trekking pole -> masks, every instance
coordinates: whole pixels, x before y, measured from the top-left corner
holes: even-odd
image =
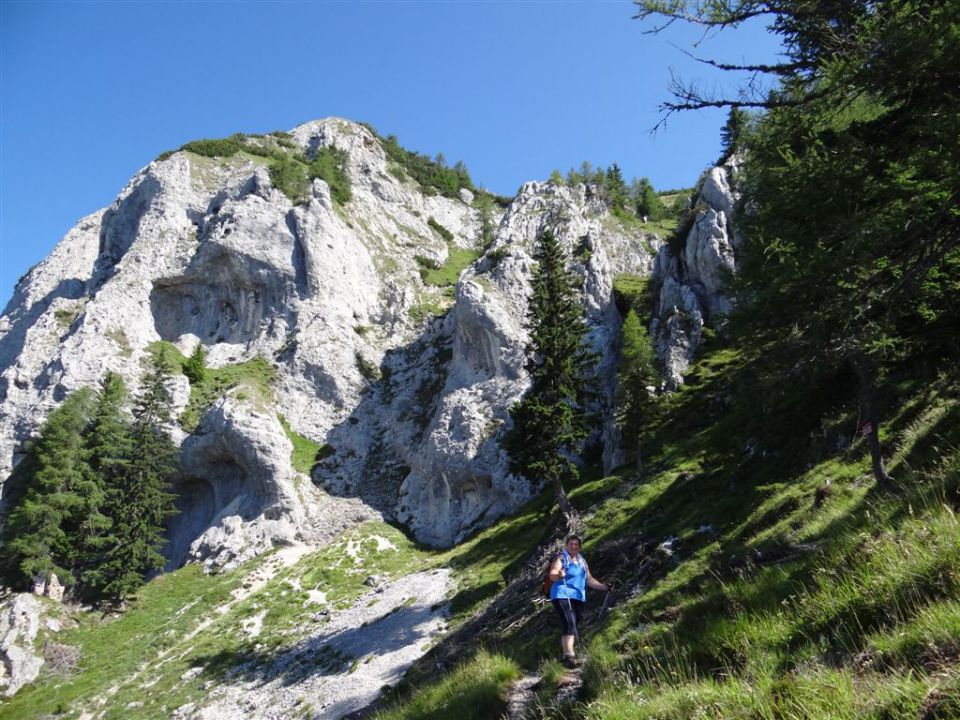
[[[576,621],[576,617],[572,607],[572,603],[569,594],[569,587],[566,581],[566,571],[561,568],[562,572],[564,573],[562,577],[564,586],[567,590],[566,605],[568,622],[573,629],[574,636],[579,643],[580,640],[579,632]]]
[[[609,605],[611,595],[611,591],[608,585],[608,588],[605,594],[605,598],[602,605],[599,615],[599,618],[603,616],[607,610]]]

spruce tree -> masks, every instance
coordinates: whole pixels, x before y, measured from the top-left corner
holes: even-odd
[[[191,383],[195,385],[203,383],[206,378],[207,373],[206,362],[206,352],[202,343],[198,342],[196,347],[190,356],[183,364],[183,372]]]
[[[14,582],[25,583],[39,575],[48,578],[54,573],[65,585],[73,585],[76,579],[73,572],[77,562],[77,550],[68,529],[79,524],[87,509],[87,499],[84,494],[88,489],[90,474],[85,455],[84,432],[89,422],[95,394],[87,387],[70,394],[60,406],[50,413],[30,451],[35,470],[29,480],[22,502],[10,513],[5,526],[5,565],[15,571]]]
[[[164,526],[167,519],[176,513],[175,497],[170,491],[170,482],[178,466],[178,450],[166,430],[171,420],[171,399],[166,386],[169,371],[165,352],[162,348],[154,357],[151,368],[134,408],[134,420],[131,430],[132,456],[119,482],[110,492],[109,513],[114,522],[110,545],[105,552],[105,561],[98,567],[97,580],[106,595],[119,600],[127,597],[141,585],[146,574],[163,566],[164,559],[160,552],[164,542]]]
[[[747,112],[738,107],[730,107],[725,125],[721,130],[721,152],[720,163],[724,162],[739,149],[749,116]]]
[[[656,365],[656,358],[650,337],[634,310],[630,308],[622,326],[622,348],[616,399],[616,414],[625,446],[633,444],[636,452],[636,466],[638,471],[642,469],[642,448],[647,429],[655,420],[655,400],[648,387],[656,386],[660,378]]]
[[[580,443],[588,434],[583,391],[589,365],[596,359],[583,346],[584,323],[576,292],[576,278],[566,267],[565,257],[553,234],[547,230],[541,235],[534,257],[537,262],[532,281],[533,292],[529,302],[530,341],[526,368],[533,379],[527,395],[509,411],[515,425],[507,441],[512,471],[534,480],[544,480],[552,485],[562,512],[570,519],[574,511],[567,500],[564,483],[577,479],[579,474],[574,458]]]
[[[118,511],[111,503],[112,495],[123,482],[129,469],[133,452],[130,424],[124,408],[127,398],[127,391],[121,376],[109,371],[103,379],[91,426],[86,434],[87,461],[90,474],[87,498],[88,511],[75,528],[74,533],[80,556],[78,567],[81,582],[95,594],[100,592],[102,584],[100,565],[104,562],[106,550],[117,543],[112,533],[114,522],[110,515]]]
[[[621,170],[615,162],[606,171],[603,185],[607,204],[611,207],[617,209],[623,209],[628,192]]]
[[[645,177],[641,179],[633,181],[631,189],[631,195],[634,201],[637,215],[642,218],[646,218],[649,220],[657,220],[662,218],[665,214],[665,209],[661,200],[648,178]]]

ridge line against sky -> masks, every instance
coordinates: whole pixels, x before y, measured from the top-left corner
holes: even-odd
[[[724,80],[671,45],[688,48],[703,32],[678,26],[661,36],[645,35],[631,2],[512,3],[508,2],[306,3],[6,2],[0,3],[0,297],[5,305],[18,278],[43,258],[80,218],[109,205],[134,173],[159,154],[196,138],[287,129],[314,119],[333,115],[370,123],[382,134],[395,134],[405,147],[466,162],[476,184],[509,196],[526,180],[546,179],[554,168],[564,171],[585,161],[605,166],[617,161],[627,178],[648,176],[658,189],[690,186],[718,154],[723,111],[676,114],[656,136],[648,132],[660,118],[658,106],[666,97],[671,67],[681,76]],[[778,40],[758,24],[705,39],[697,52],[735,62],[771,60],[778,53]]]

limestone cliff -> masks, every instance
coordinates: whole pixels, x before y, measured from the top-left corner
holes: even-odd
[[[734,156],[723,165],[711,168],[703,176],[695,189],[686,214],[686,223],[682,224],[673,242],[660,247],[654,265],[652,281],[659,287],[650,330],[654,338],[658,357],[662,364],[666,389],[674,390],[682,384],[684,372],[692,362],[698,348],[704,323],[719,326],[734,307],[726,287],[728,276],[736,271],[736,252],[740,240],[732,223],[739,198],[735,186],[734,178],[739,162]]]
[[[278,543],[322,538],[351,522],[380,513],[408,524],[419,540],[445,546],[518,506],[536,489],[510,472],[500,442],[509,425],[508,407],[524,392],[525,309],[534,239],[544,228],[553,228],[584,280],[581,298],[592,344],[602,357],[597,373],[612,392],[620,318],[611,300],[615,272],[649,273],[653,262],[647,237],[615,220],[587,188],[528,182],[507,209],[482,210],[468,191],[453,199],[427,192],[391,162],[378,138],[364,126],[330,117],[292,129],[286,143],[309,158],[325,147],[344,151],[353,198],[341,205],[321,178],[312,181],[304,197],[293,200],[273,184],[264,156],[242,151],[214,159],[182,150],[151,163],[136,175],[110,207],[80,220],[46,259],[24,276],[0,320],[0,477],[7,477],[31,434],[66,395],[114,370],[135,389],[152,343],[168,340],[186,354],[203,342],[211,367],[221,368],[262,357],[272,366],[276,376],[267,395],[236,388],[203,409],[199,422],[173,428],[183,453],[176,489],[182,511],[170,526],[170,564],[192,559],[228,565]],[[290,448],[278,414],[298,433],[328,446],[328,457],[314,469],[312,484],[290,467]],[[429,283],[423,270],[483,246],[452,288]],[[616,455],[607,406],[594,435],[611,463]],[[178,374],[172,388],[179,413],[190,400],[189,380]],[[483,243],[484,219],[496,229]]]

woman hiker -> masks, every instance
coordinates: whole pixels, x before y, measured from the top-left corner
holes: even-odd
[[[596,580],[591,574],[587,563],[580,551],[582,541],[578,535],[571,535],[566,538],[565,548],[554,560],[550,567],[549,577],[553,582],[550,592],[550,599],[560,618],[562,627],[561,644],[564,664],[568,667],[575,667],[581,664],[574,651],[574,643],[578,635],[577,629],[586,600],[586,585],[596,590],[609,591],[609,586]]]

